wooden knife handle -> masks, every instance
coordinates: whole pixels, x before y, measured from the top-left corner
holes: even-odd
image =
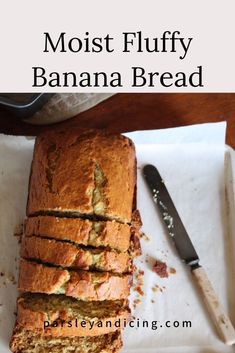
[[[216,326],[219,334],[222,339],[227,345],[231,345],[235,344],[235,330],[228,316],[225,312],[219,300],[205,271],[202,267],[196,267],[198,268],[192,269],[192,273],[202,293],[210,315]]]

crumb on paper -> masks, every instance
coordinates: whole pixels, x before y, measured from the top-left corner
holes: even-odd
[[[141,239],[142,239],[146,241],[150,241],[150,239],[143,231],[140,235]]]
[[[144,295],[144,293],[140,285],[137,286],[133,289],[139,294],[142,296]]]
[[[151,303],[155,303],[155,300],[151,299]]]
[[[156,260],[155,264],[154,265],[152,270],[160,277],[162,278],[166,278],[170,275],[168,275],[167,267],[166,263],[159,260]]]
[[[14,235],[14,236],[18,238],[18,243],[21,243],[21,241],[23,234],[23,222],[21,222],[21,223],[15,226]]]
[[[142,286],[144,283],[143,279],[144,271],[139,269],[138,272],[137,270],[134,276],[135,279],[134,290],[135,291],[142,296],[144,295],[144,293],[142,289]]]
[[[153,286],[152,289],[153,292],[156,293],[160,291],[162,294],[163,292],[166,288],[167,287],[163,286],[162,287],[157,284]]]
[[[139,269],[139,270],[136,271],[134,275],[135,279],[136,280],[138,284],[143,285],[143,279],[144,271]]]
[[[134,306],[133,304],[134,308],[135,308],[143,302],[141,300],[137,298],[138,299],[134,299]]]
[[[21,222],[21,223],[15,226],[14,235],[15,236],[21,236],[23,233],[23,222]]]
[[[176,274],[176,269],[172,267],[170,267],[169,272],[171,274]]]
[[[8,277],[7,275],[7,280],[13,284],[14,286],[16,284],[16,280],[14,276],[15,275],[9,275]]]
[[[136,297],[133,302],[133,308],[135,309],[137,305],[139,305],[142,301],[141,302],[141,297],[144,296],[144,292],[142,289],[142,287],[144,283],[143,279],[144,271],[141,269],[137,269],[135,266],[136,270],[134,274],[134,280],[133,289],[136,294]]]
[[[10,274],[10,275],[3,273],[5,272],[0,272],[0,276],[3,277],[4,277],[3,285],[7,285],[8,283],[12,283],[14,285],[17,283],[14,275]]]

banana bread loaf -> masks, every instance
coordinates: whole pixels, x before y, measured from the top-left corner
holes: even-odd
[[[18,300],[17,319],[10,346],[13,353],[118,353],[122,345],[120,331],[124,324],[131,316],[127,300],[132,280],[132,258],[140,254],[140,238],[139,229],[142,221],[136,208],[136,161],[134,145],[128,138],[103,131],[88,131],[81,133],[78,128],[73,129],[49,131],[37,137],[31,169],[27,207],[27,214],[22,241],[19,281],[19,290],[23,292]]]

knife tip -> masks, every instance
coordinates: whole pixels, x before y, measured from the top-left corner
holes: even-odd
[[[146,177],[147,174],[155,172],[156,174],[157,169],[154,165],[148,164],[146,164],[143,168],[143,173]]]

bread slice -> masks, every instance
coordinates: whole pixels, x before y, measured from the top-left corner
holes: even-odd
[[[64,294],[81,300],[88,301],[114,300],[119,299],[126,299],[129,294],[131,276],[125,275],[112,274],[108,272],[71,271],[55,267],[47,266],[33,262],[28,261],[21,259],[19,279],[19,290],[25,292],[52,294]]]
[[[23,236],[21,247],[21,257],[25,259],[36,260],[45,263],[59,266],[67,268],[87,270],[110,271],[116,273],[127,273],[131,271],[131,260],[128,253],[122,253],[115,251],[111,251],[100,249],[81,248],[71,243],[44,238],[34,236],[28,237]]]
[[[51,213],[53,214],[65,212],[74,216],[92,217],[97,216],[101,219],[117,220],[123,223],[130,223],[134,201],[136,178],[136,161],[134,144],[128,138],[118,134],[112,134],[99,130],[87,131],[81,134],[79,129],[73,129],[49,131],[40,135],[36,140],[31,172],[27,211],[28,216]]]
[[[58,337],[59,336],[69,337],[74,336],[95,336],[109,333],[117,330],[123,328],[125,322],[129,320],[130,316],[130,312],[127,300],[103,301],[97,305],[97,302],[87,302],[81,301],[61,295],[31,294],[26,294],[18,299],[17,306],[17,320],[18,324],[29,330],[39,329],[43,331],[43,335]]]
[[[34,235],[61,240],[66,240],[79,245],[98,247],[105,247],[125,252],[130,248],[131,227],[128,225],[113,221],[94,222],[78,218],[71,218],[47,216],[39,216],[37,217],[30,217],[25,220],[24,230],[25,236],[30,236]]]
[[[122,343],[120,331],[103,335],[92,337],[59,337],[45,336],[41,334],[40,330],[27,330],[20,325],[16,324],[11,340],[10,344],[10,348],[13,353],[118,353],[122,346]]]

